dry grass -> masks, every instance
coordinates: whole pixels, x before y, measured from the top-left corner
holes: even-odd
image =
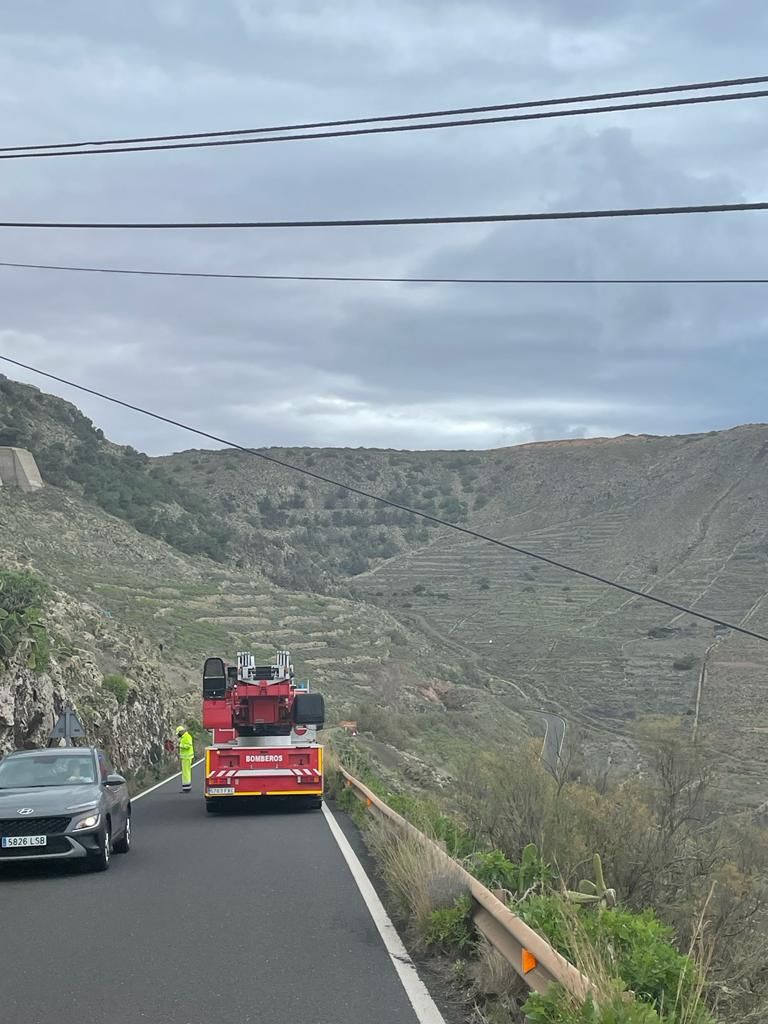
[[[521,995],[528,992],[512,965],[483,937],[478,944],[476,961],[472,965],[469,973],[474,986],[478,992],[486,996],[505,997]]]
[[[682,978],[679,984],[672,1015],[677,1024],[694,1024],[698,1020],[706,986],[706,979],[710,971],[715,953],[715,944],[714,937],[707,934],[707,914],[715,889],[713,884],[693,929],[688,954],[697,969],[695,984],[689,994],[682,991]]]
[[[438,850],[403,835],[387,823],[373,819],[366,834],[366,839],[384,880],[403,917],[407,919],[416,939],[422,934],[433,911],[451,906],[457,898],[466,893],[466,885],[456,867]]]

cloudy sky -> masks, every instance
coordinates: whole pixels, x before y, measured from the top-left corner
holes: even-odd
[[[700,431],[766,419],[768,286],[439,286],[174,280],[0,269],[0,351],[250,445],[335,445],[428,448],[491,447],[551,437]],[[738,19],[723,0],[468,0],[295,0],[101,0],[29,0],[5,8],[0,29],[0,114],[5,145],[234,128],[608,91],[767,73],[768,7],[759,0],[740,0]],[[437,215],[765,200],[768,98],[728,104],[418,133],[175,152],[4,162],[0,167],[0,210],[11,220],[228,220]],[[2,231],[1,260],[254,273],[449,276],[768,276],[764,213],[616,221],[489,226],[225,232]],[[2,371],[73,399],[116,440],[156,453],[199,445],[178,431],[16,371]]]

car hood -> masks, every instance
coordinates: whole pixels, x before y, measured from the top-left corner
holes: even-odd
[[[56,815],[60,816],[77,813],[73,808],[85,808],[89,806],[96,806],[100,803],[101,791],[99,785],[89,784],[61,786],[41,788],[20,788],[4,790],[0,788],[0,817],[8,818]],[[18,810],[32,808],[32,814],[19,815]]]

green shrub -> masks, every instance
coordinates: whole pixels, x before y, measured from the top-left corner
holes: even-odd
[[[552,945],[568,958],[574,956],[571,948],[570,933],[563,903],[560,897],[551,894],[534,896],[517,905],[515,911],[525,923],[548,939]]]
[[[471,873],[489,889],[502,888],[521,896],[535,888],[541,888],[553,882],[554,875],[549,865],[545,864],[534,844],[529,844],[523,851],[520,864],[516,864],[507,858],[501,851],[495,850],[475,853],[468,858],[466,866]]]
[[[381,796],[390,806],[420,830],[443,845],[450,856],[459,859],[468,857],[476,848],[476,841],[473,835],[456,819],[442,813],[435,803],[405,794],[389,794]]]
[[[50,642],[46,629],[40,621],[43,609],[50,596],[50,590],[45,582],[33,573],[0,570],[0,664],[7,664],[20,649],[26,649],[28,666],[36,671],[44,671],[48,665],[50,653]]]
[[[617,909],[602,912],[586,911],[579,914],[578,920],[585,937],[605,960],[627,988],[641,1001],[652,1006],[663,1015],[662,1020],[675,1021],[674,1010],[678,1002],[686,1006],[686,1024],[710,1024],[712,1019],[698,996],[699,978],[694,963],[673,946],[674,931],[659,921],[650,909],[637,914],[627,910]],[[549,895],[535,897],[519,905],[515,910],[527,924],[545,936],[569,961],[579,962],[579,950],[574,948],[575,932],[567,917],[560,897]]]
[[[677,951],[673,945],[674,931],[658,920],[651,909],[638,913],[618,909],[603,913],[584,915],[586,931],[594,941],[610,949],[615,959],[617,972],[627,986],[637,997],[663,1011],[672,1010],[679,996],[689,1003],[698,981],[696,968],[690,958]],[[709,1021],[709,1015],[702,1008],[699,1014],[687,1017],[691,1021]]]
[[[598,1007],[591,998],[581,1005],[577,1005],[567,992],[558,986],[553,986],[545,995],[533,993],[528,999],[523,1008],[527,1020],[532,1024],[659,1024],[660,1019],[657,1013],[648,1005],[632,1000],[628,1000],[620,993],[616,993],[607,1001],[602,1001]]]
[[[687,671],[695,667],[698,662],[696,655],[690,653],[675,659],[672,664],[673,669],[680,671]]]
[[[511,891],[516,891],[519,874],[519,867],[511,861],[498,850],[476,853],[467,860],[466,867],[482,884],[491,889],[507,889]]]
[[[475,939],[471,916],[471,904],[468,896],[461,896],[454,901],[452,906],[433,910],[425,923],[423,937],[427,945],[446,953],[465,953],[473,947]]]
[[[116,697],[118,704],[124,704],[126,700],[131,687],[130,683],[122,676],[118,674],[107,674],[102,681],[102,689],[106,690],[111,693]]]

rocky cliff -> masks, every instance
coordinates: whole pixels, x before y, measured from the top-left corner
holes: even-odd
[[[107,619],[98,609],[58,594],[45,612],[44,621],[53,649],[44,672],[30,668],[25,650],[18,651],[0,671],[0,754],[15,748],[44,746],[58,716],[69,702],[76,707],[90,741],[104,747],[110,754],[118,770],[136,778],[165,768],[164,740],[172,735],[176,719],[183,711],[180,697],[164,683],[161,666],[154,660],[145,642],[139,636]]]

